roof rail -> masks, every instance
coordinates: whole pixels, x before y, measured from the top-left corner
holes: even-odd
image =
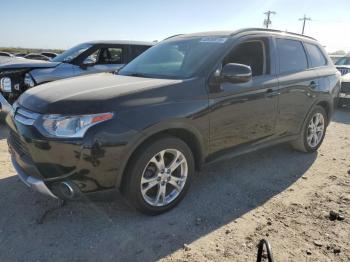
[[[163,40],[163,41],[177,36],[183,35],[185,34],[177,34],[170,36],[164,39]]]
[[[301,37],[310,38],[308,39],[316,40],[315,38],[308,36],[296,33],[285,31],[277,30],[273,29],[255,28],[244,28],[246,29],[241,29],[236,31],[231,34],[231,36],[241,33],[249,31],[256,31],[271,32],[280,33],[284,33]]]

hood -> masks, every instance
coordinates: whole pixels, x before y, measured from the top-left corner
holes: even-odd
[[[13,57],[0,56],[0,65],[13,61],[17,61],[20,60]]]
[[[61,80],[41,85],[28,90],[20,96],[18,103],[22,106],[34,112],[49,114],[81,114],[107,112],[116,110],[120,104],[121,100],[129,95],[138,94],[143,100],[142,93],[145,91],[154,90],[161,87],[177,84],[183,82],[183,80],[173,80],[135,77],[116,75],[109,73],[102,73],[85,76],[83,76]],[[163,97],[160,93],[152,93],[160,98]]]
[[[51,62],[47,61],[35,60],[20,58],[15,58],[2,62],[0,60],[0,71],[6,69],[13,69],[32,68],[50,68],[58,66],[61,63],[59,62]]]

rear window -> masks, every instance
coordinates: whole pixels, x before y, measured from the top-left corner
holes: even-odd
[[[278,52],[279,58],[280,69],[280,73],[292,72],[301,71],[307,69],[307,59],[305,51],[303,46],[301,42],[296,40],[282,39],[277,39]]]
[[[313,44],[311,44],[305,43],[305,46],[310,58],[311,66],[312,67],[318,67],[323,66],[327,64],[327,61],[319,48],[319,47]]]

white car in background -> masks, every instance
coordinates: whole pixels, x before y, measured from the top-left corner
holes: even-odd
[[[346,105],[350,105],[350,56],[345,56],[339,59],[338,59],[335,65],[340,72],[342,76],[342,81],[341,88],[339,96],[339,105],[342,106]]]

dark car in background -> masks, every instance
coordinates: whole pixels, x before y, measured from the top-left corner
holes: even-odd
[[[289,142],[297,149],[304,152],[314,152],[320,147],[331,119],[335,100],[340,89],[340,75],[320,44],[313,38],[274,30],[246,29],[232,32],[214,32],[175,36],[163,41],[145,52],[121,69],[117,75],[104,73],[53,82],[26,91],[17,101],[7,119],[10,130],[8,140],[14,166],[21,180],[33,189],[55,198],[72,199],[95,192],[119,189],[138,210],[152,215],[164,212],[172,208],[181,201],[189,187],[196,170],[200,170],[203,165],[279,143]]]
[[[2,52],[1,50],[0,55],[0,56],[5,57],[13,57],[13,55],[12,54],[7,52]]]
[[[50,58],[42,54],[32,53],[25,55],[24,58],[29,59],[35,60],[50,61]]]
[[[12,104],[24,91],[35,86],[60,79],[82,75],[104,72],[113,72],[132,60],[154,44],[149,42],[127,41],[95,41],[81,44],[67,50],[50,61],[43,61],[23,60],[6,63],[0,65],[0,96],[3,96],[0,101],[5,99],[8,103]]]
[[[342,76],[342,80],[341,89],[339,95],[339,100],[338,105],[342,107],[343,106],[349,106],[350,104],[350,56],[345,56],[343,57],[338,59],[336,63],[335,64],[337,68],[340,72]]]
[[[43,55],[51,59],[55,58],[58,54],[51,52],[41,52],[41,55]]]
[[[16,52],[15,57],[23,58],[28,54],[26,53],[17,53]]]

